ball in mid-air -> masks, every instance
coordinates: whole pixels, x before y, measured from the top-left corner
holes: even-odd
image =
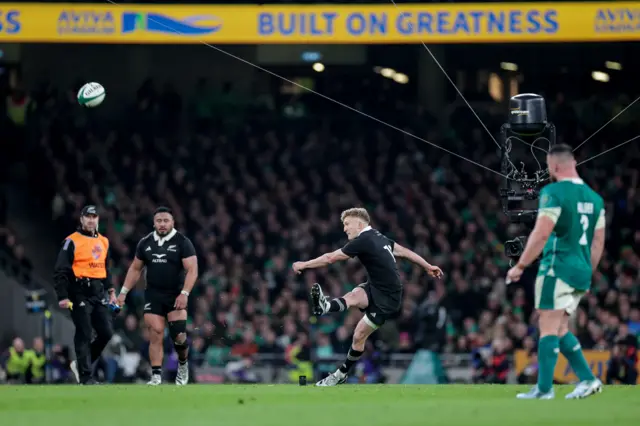
[[[91,82],[82,86],[79,91],[77,97],[79,103],[84,106],[92,108],[98,106],[104,101],[106,94],[104,87],[100,84],[95,82]]]

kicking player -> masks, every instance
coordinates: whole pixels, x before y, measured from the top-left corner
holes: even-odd
[[[305,262],[295,262],[292,267],[297,274],[304,270],[323,267],[342,260],[357,257],[364,266],[368,275],[368,281],[342,297],[331,300],[324,295],[318,283],[314,284],[311,291],[313,315],[322,315],[335,312],[341,312],[352,307],[358,308],[365,314],[355,328],[352,344],[344,364],[336,371],[317,383],[316,386],[334,386],[345,382],[350,369],[362,356],[367,338],[387,320],[397,317],[401,312],[403,289],[396,263],[396,257],[405,258],[425,269],[431,276],[439,278],[443,275],[441,268],[429,264],[421,256],[389,239],[370,226],[370,216],[364,208],[351,208],[341,213],[341,220],[349,241],[343,248]]]
[[[583,354],[579,341],[568,329],[569,316],[575,312],[582,296],[590,289],[593,270],[597,267],[603,252],[605,236],[605,213],[603,199],[580,179],[576,169],[576,162],[570,146],[562,144],[553,146],[548,153],[547,160],[550,176],[554,182],[544,187],[540,194],[540,203],[537,221],[529,237],[524,251],[517,264],[507,272],[507,283],[519,280],[525,268],[535,261],[542,251],[543,256],[539,268],[535,286],[535,306],[539,313],[540,340],[538,348],[539,372],[537,385],[529,392],[516,395],[520,399],[551,399],[555,396],[552,386],[554,372],[559,351],[563,354],[580,380],[575,390],[567,395],[567,399],[585,398],[602,390],[602,382],[594,376]]]

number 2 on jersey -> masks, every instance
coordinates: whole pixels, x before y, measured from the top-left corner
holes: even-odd
[[[579,245],[586,246],[588,242],[586,233],[589,226],[589,218],[588,216],[584,214],[580,216],[580,222],[582,226],[583,232],[581,237],[579,241]]]
[[[396,261],[395,259],[395,255],[394,257],[393,252],[390,245],[386,245],[385,244],[384,249],[388,251],[392,258],[393,258],[394,262]]]

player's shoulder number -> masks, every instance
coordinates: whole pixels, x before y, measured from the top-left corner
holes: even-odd
[[[396,262],[395,256],[393,255],[393,251],[390,245],[385,245],[383,248],[390,254],[394,262]]]

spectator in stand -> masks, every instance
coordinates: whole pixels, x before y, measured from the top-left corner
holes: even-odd
[[[637,384],[638,372],[637,366],[638,362],[638,337],[630,332],[627,324],[621,324],[616,335],[613,339],[613,347],[611,351],[611,358],[608,365],[606,381],[610,384],[617,383],[629,385]]]
[[[23,284],[28,285],[31,283],[31,275],[33,267],[31,262],[24,252],[24,248],[17,240],[16,235],[7,227],[3,227],[0,223],[0,268],[6,271],[10,276],[15,277]]]

